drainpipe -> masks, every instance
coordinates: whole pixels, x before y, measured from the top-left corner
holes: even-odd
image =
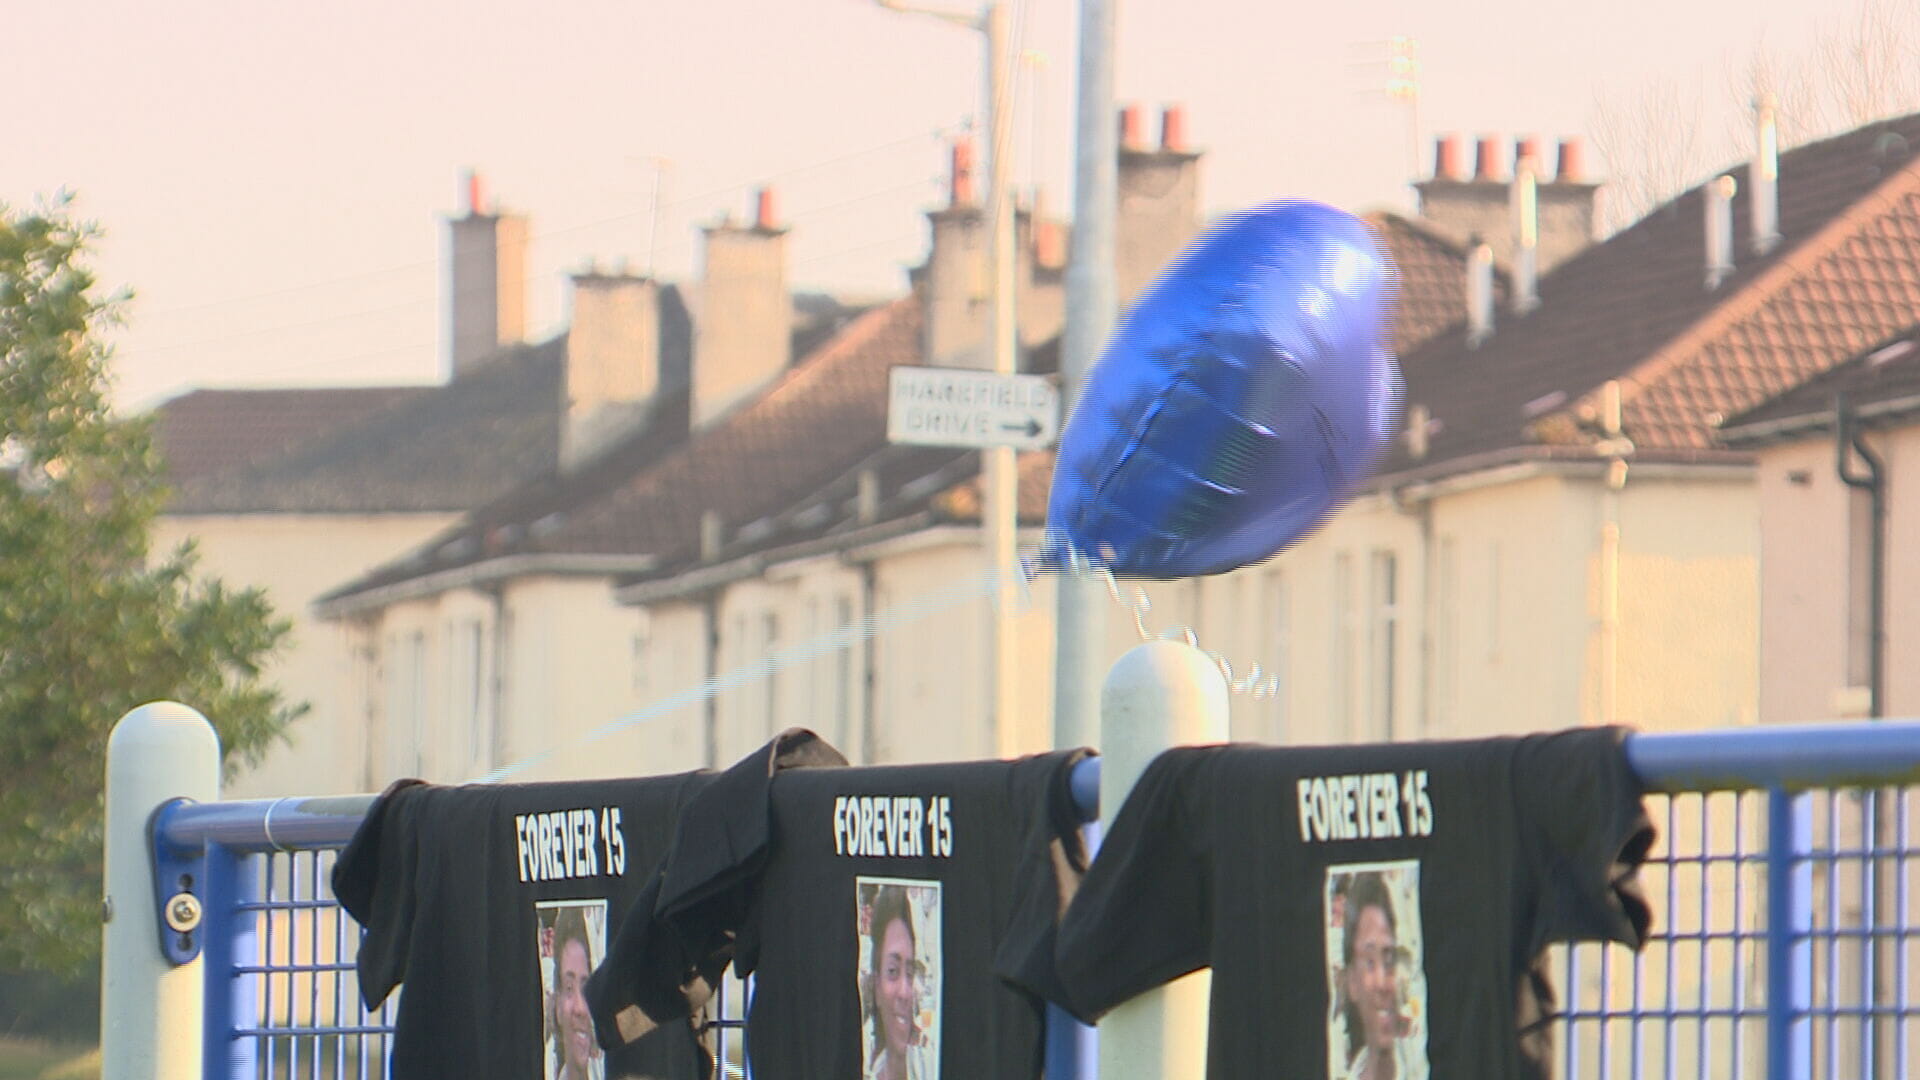
[[[1867,491],[1870,501],[1869,564],[1869,719],[1876,722],[1885,716],[1885,543],[1887,504],[1884,464],[1865,439],[1844,393],[1835,397],[1836,474],[1849,488]],[[1899,872],[1884,858],[1870,861],[1874,886],[1863,898],[1869,906],[1861,920],[1875,946],[1871,962],[1874,1006],[1893,1001],[1895,960],[1890,944],[1882,935],[1881,911],[1897,911],[1898,899],[1895,888]],[[1893,1027],[1877,1012],[1869,1019],[1872,1076],[1893,1077]],[[1897,840],[1888,791],[1867,792],[1875,849],[1890,851]],[[1857,455],[1865,465],[1864,475],[1851,470],[1851,456]]]
[[[877,735],[875,694],[877,679],[876,665],[878,633],[868,632],[861,635],[860,660],[862,675],[862,688],[860,708],[860,760],[862,764],[874,765],[877,754]],[[877,590],[877,571],[873,560],[860,562],[859,569],[861,588],[861,618],[870,629],[875,615],[874,607]]]
[[[1632,452],[1632,442],[1624,437],[1621,388],[1618,380],[1610,380],[1603,386],[1601,422],[1606,439],[1596,447],[1609,458],[1604,482],[1600,544],[1600,647],[1599,724],[1611,725],[1619,722],[1618,684],[1620,627],[1620,579],[1621,573],[1620,492],[1626,483],[1628,472],[1627,456]]]
[[[1395,487],[1391,493],[1392,504],[1400,513],[1418,515],[1420,543],[1420,590],[1418,644],[1418,703],[1415,712],[1418,729],[1411,734],[1417,738],[1432,738],[1434,713],[1436,596],[1434,584],[1435,572],[1434,512],[1431,496],[1410,497],[1404,487]],[[1403,432],[1408,454],[1415,462],[1423,461],[1428,453],[1432,422],[1430,410],[1423,403],[1408,406]],[[1398,738],[1398,733],[1389,731],[1389,738]]]
[[[1884,717],[1884,649],[1885,619],[1884,600],[1886,504],[1883,463],[1856,426],[1856,419],[1844,395],[1838,395],[1835,401],[1836,427],[1836,469],[1838,477],[1850,487],[1868,492],[1870,500],[1869,573],[1869,717],[1876,720]],[[1865,474],[1856,474],[1851,469],[1850,451],[1859,456],[1866,466]]]
[[[1436,622],[1435,557],[1433,506],[1431,497],[1409,497],[1403,489],[1395,488],[1391,496],[1393,505],[1400,513],[1418,516],[1420,587],[1417,663],[1418,704],[1415,713],[1417,730],[1410,732],[1387,731],[1390,742],[1404,737],[1433,738],[1435,645],[1433,628]]]
[[[705,684],[710,688],[715,687],[720,671],[720,592],[716,590],[707,594],[704,600],[705,638]],[[703,696],[703,720],[706,763],[711,768],[720,768],[719,723],[719,693],[710,692]]]
[[[490,730],[487,734],[488,744],[488,758],[485,764],[489,773],[499,769],[507,759],[505,707],[508,675],[507,670],[510,630],[504,596],[504,582],[483,589],[490,601],[492,638],[492,668],[488,682]]]

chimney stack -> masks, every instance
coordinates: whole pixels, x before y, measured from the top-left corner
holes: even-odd
[[[1781,238],[1778,228],[1778,146],[1774,96],[1763,92],[1755,102],[1756,142],[1750,170],[1752,247],[1755,254],[1764,255],[1771,251]]]
[[[1706,267],[1705,283],[1709,290],[1717,289],[1735,270],[1732,216],[1732,201],[1737,189],[1736,182],[1732,176],[1722,175],[1707,183],[1703,189],[1704,205]]]
[[[1596,223],[1598,185],[1584,179],[1582,143],[1576,138],[1560,140],[1558,170],[1548,179],[1545,141],[1531,136],[1518,141],[1515,151],[1515,179],[1505,180],[1507,143],[1487,136],[1476,142],[1474,170],[1469,176],[1464,169],[1464,145],[1459,136],[1449,135],[1436,140],[1434,175],[1416,183],[1421,219],[1457,243],[1487,242],[1502,265],[1519,259],[1514,203],[1521,197],[1511,186],[1519,183],[1520,162],[1532,160],[1536,230],[1535,277],[1546,274],[1593,243]]]
[[[563,415],[559,461],[566,472],[590,460],[643,423],[662,387],[662,323],[658,285],[651,279],[617,270],[607,274],[591,268],[572,276],[572,310],[566,345]]]
[[[1016,307],[1019,343],[1023,349],[1031,349],[1058,335],[1064,323],[1064,271],[1066,260],[1066,233],[1062,223],[1049,217],[1048,201],[1042,188],[1032,189],[1029,206],[1016,215],[1016,234],[1018,246],[1016,261]]]
[[[707,423],[758,392],[787,369],[792,359],[793,306],[787,278],[786,231],[772,220],[774,198],[770,188],[756,193],[756,214],[752,224],[743,226],[728,220],[705,228],[704,268],[696,326],[692,380],[692,415],[695,426]]]
[[[1466,284],[1468,321],[1467,344],[1476,348],[1493,334],[1494,325],[1493,252],[1487,243],[1476,243],[1469,253]]]
[[[527,221],[523,216],[483,211],[482,182],[477,172],[469,171],[465,178],[467,214],[448,220],[450,263],[447,270],[448,310],[447,350],[450,378],[457,379],[477,368],[502,347],[524,340]]]
[[[1514,181],[1510,186],[1514,236],[1512,308],[1518,314],[1526,314],[1538,306],[1537,284],[1538,262],[1538,184],[1536,175],[1538,146],[1537,141],[1523,140],[1516,160]]]
[[[965,137],[954,140],[951,157],[952,168],[949,205],[928,212],[932,240],[927,261],[918,276],[924,294],[923,359],[935,366],[976,366],[985,332],[987,271],[985,214],[976,197],[974,185],[973,142]]]
[[[1163,143],[1157,148],[1141,145],[1139,109],[1130,105],[1122,114],[1117,184],[1116,253],[1116,294],[1122,313],[1158,276],[1164,267],[1188,245],[1199,228],[1198,163],[1201,154],[1185,146],[1185,118],[1178,105],[1165,108],[1162,118]]]

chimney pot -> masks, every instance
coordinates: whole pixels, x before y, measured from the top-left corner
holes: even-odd
[[[1475,178],[1481,180],[1499,180],[1503,178],[1504,166],[1500,159],[1501,153],[1501,140],[1492,136],[1482,136],[1478,141],[1477,149]]]
[[[1514,247],[1513,251],[1512,306],[1517,313],[1527,313],[1538,306],[1537,282],[1538,252],[1538,190],[1533,158],[1523,154],[1517,162],[1515,176],[1510,187]]]
[[[1408,409],[1404,432],[1409,457],[1416,461],[1422,460],[1428,455],[1431,420],[1430,410],[1424,404],[1414,404]]]
[[[1546,163],[1542,149],[1542,140],[1537,136],[1526,136],[1516,140],[1515,149],[1515,166],[1516,172],[1525,165],[1530,167],[1537,180],[1544,178]]]
[[[482,196],[483,190],[481,177],[477,170],[468,169],[465,176],[467,192],[467,210],[470,215],[478,215],[483,213],[483,201]]]
[[[1560,139],[1558,153],[1559,157],[1556,178],[1559,182],[1576,183],[1585,182],[1585,149],[1584,140],[1578,137],[1569,137]]]
[[[1468,304],[1468,325],[1467,342],[1470,347],[1476,347],[1493,334],[1494,317],[1493,284],[1492,276],[1493,260],[1491,246],[1477,241],[1469,254],[1467,280]]]
[[[1709,290],[1716,289],[1734,270],[1732,215],[1732,200],[1738,187],[1733,177],[1722,175],[1707,183],[1703,191],[1706,253],[1706,285]]]
[[[757,193],[755,223],[757,228],[764,230],[777,230],[774,190],[769,186],[760,188]]]
[[[976,205],[974,177],[974,166],[973,143],[969,138],[959,138],[954,141],[951,152],[950,205],[955,207]]]
[[[1754,154],[1749,171],[1752,238],[1752,248],[1756,254],[1766,254],[1774,248],[1780,239],[1778,228],[1778,144],[1774,97],[1768,92],[1755,101],[1755,137]]]
[[[1170,105],[1164,108],[1162,116],[1162,134],[1161,145],[1163,150],[1177,152],[1185,151],[1187,147],[1186,130],[1186,115],[1183,105]]]
[[[1120,111],[1120,121],[1119,142],[1122,150],[1140,150],[1145,148],[1141,129],[1142,125],[1140,110],[1137,105],[1127,105]]]
[[[1065,265],[1066,259],[1065,228],[1059,221],[1037,221],[1035,227],[1035,261],[1039,266],[1049,269],[1059,269]]]
[[[1449,134],[1436,139],[1434,178],[1438,180],[1465,180],[1465,176],[1462,139],[1458,134]]]

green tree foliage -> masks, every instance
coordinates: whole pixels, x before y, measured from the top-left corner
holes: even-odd
[[[295,716],[260,673],[290,631],[257,590],[234,590],[196,576],[191,548],[150,558],[148,533],[165,495],[147,423],[110,414],[104,330],[115,322],[120,300],[101,298],[85,262],[94,231],[60,202],[25,213],[0,205],[0,778],[0,969],[82,976],[96,962],[100,937],[104,755],[111,726],[125,712],[147,701],[170,699],[189,703],[214,720],[230,766],[257,758]]]

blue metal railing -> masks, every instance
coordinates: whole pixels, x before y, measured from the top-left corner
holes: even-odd
[[[1920,721],[1634,735],[1627,756],[1647,787],[1662,839],[1642,876],[1656,907],[1656,931],[1643,953],[1590,945],[1558,950],[1556,976],[1566,1001],[1557,1024],[1566,1077],[1902,1077],[1920,1033],[1920,938],[1914,915],[1920,876]],[[372,1014],[361,1008],[352,967],[359,935],[326,888],[333,851],[348,842],[372,796],[169,804],[154,816],[155,851],[163,858],[199,860],[206,914],[199,932],[206,964],[204,1061],[232,1077],[382,1077],[393,1002]],[[738,1075],[738,989],[722,1000],[717,1032],[722,1072]],[[1083,764],[1072,787],[1090,818],[1098,786],[1098,759]]]

